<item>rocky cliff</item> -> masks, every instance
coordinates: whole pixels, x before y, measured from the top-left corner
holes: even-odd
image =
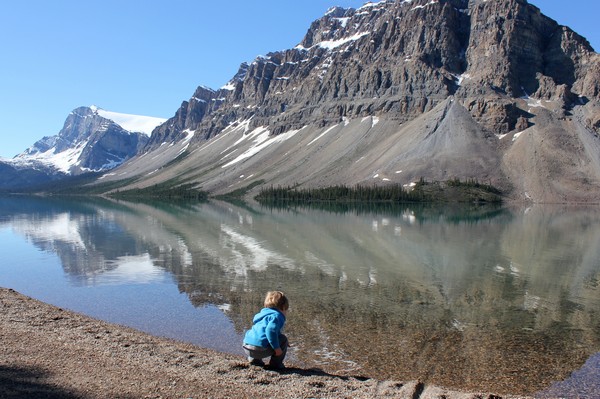
[[[390,0],[367,4],[357,10],[334,7],[312,24],[302,41],[293,49],[271,53],[241,66],[237,75],[224,87],[215,91],[200,86],[189,101],[184,102],[174,117],[154,131],[143,153],[155,152],[152,164],[145,155],[123,167],[123,176],[138,177],[138,187],[176,179],[221,192],[261,179],[273,185],[290,183],[304,185],[351,184],[374,180],[373,176],[387,175],[384,180],[375,178],[377,183],[392,181],[408,184],[418,179],[479,178],[499,186],[513,198],[537,201],[590,201],[600,192],[600,159],[598,133],[600,126],[600,57],[583,37],[542,14],[539,9],[523,0]],[[326,132],[337,140],[305,148]],[[230,175],[226,171],[233,165],[224,153],[237,160],[235,153],[245,154]],[[167,154],[162,143],[179,144]],[[236,137],[230,141],[217,137],[226,133]],[[238,176],[255,176],[240,183]],[[368,129],[360,125],[369,117]],[[304,154],[294,162],[293,154]]]

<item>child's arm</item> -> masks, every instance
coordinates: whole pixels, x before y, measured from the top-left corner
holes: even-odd
[[[280,346],[279,337],[281,326],[276,322],[278,321],[274,318],[269,321],[266,327],[265,332],[270,345],[275,351],[276,356],[280,356],[282,354],[282,350]]]

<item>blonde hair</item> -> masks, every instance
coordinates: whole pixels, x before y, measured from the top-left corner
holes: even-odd
[[[264,308],[274,308],[278,309],[282,311],[287,311],[289,307],[289,303],[288,299],[283,292],[279,291],[269,291],[266,295],[264,302]]]

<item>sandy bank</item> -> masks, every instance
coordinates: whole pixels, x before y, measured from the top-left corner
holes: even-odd
[[[284,372],[267,371],[261,368],[248,366],[243,358],[220,353],[195,346],[149,335],[129,328],[107,323],[49,305],[22,295],[10,289],[0,288],[0,397],[9,398],[257,398],[499,398],[487,393],[461,393],[421,384],[417,382],[383,381],[344,375],[333,375],[321,370],[297,368],[293,364]]]

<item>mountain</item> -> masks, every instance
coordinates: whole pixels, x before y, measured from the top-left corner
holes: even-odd
[[[270,53],[242,65],[233,80],[217,91],[200,86],[189,101],[184,101],[173,117],[153,131],[145,150],[99,181],[123,184],[122,189],[160,184],[191,184],[217,194],[250,186],[271,185],[315,186],[400,183],[407,186],[419,180],[477,179],[500,188],[512,200],[540,202],[596,202],[600,192],[600,58],[585,38],[544,15],[525,0],[390,0],[366,4],[358,9],[332,8],[321,18],[313,22],[302,41],[293,49]]]
[[[158,118],[124,114],[107,111],[92,105],[91,107],[80,107],[72,111],[67,118],[62,129],[57,135],[43,138],[22,153],[9,160],[4,160],[0,165],[3,172],[0,178],[0,188],[9,189],[28,187],[85,173],[110,170],[135,155],[148,142],[151,131],[165,120]]]

